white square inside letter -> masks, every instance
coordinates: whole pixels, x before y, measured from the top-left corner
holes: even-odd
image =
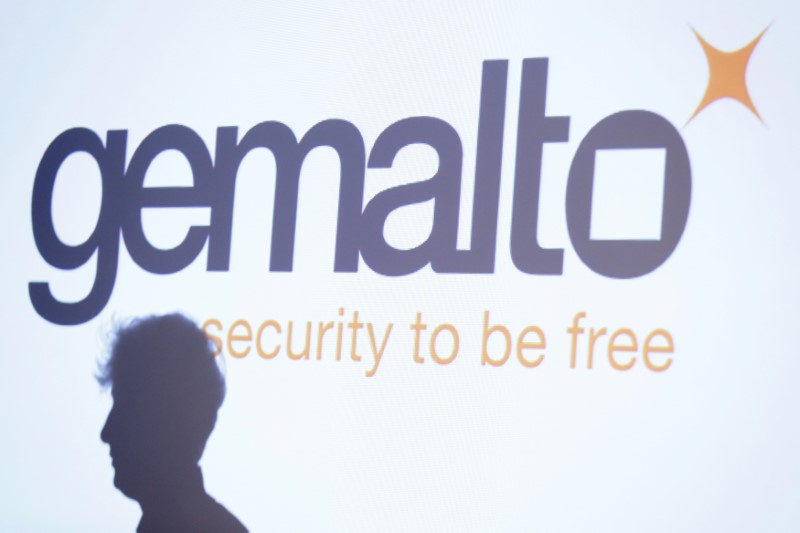
[[[606,149],[596,151],[590,227],[590,239],[595,240],[660,240],[661,236],[666,149]]]

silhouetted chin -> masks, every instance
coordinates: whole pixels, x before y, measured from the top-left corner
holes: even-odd
[[[114,463],[115,474],[114,475],[114,486],[127,497],[139,501],[146,493],[146,487],[148,486],[141,473],[130,467],[120,467]]]

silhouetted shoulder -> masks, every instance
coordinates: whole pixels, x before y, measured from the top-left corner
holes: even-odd
[[[247,529],[238,519],[223,506],[219,503],[212,499],[213,505],[210,505],[207,514],[204,518],[203,523],[198,523],[195,531],[210,532],[215,532],[246,533]]]
[[[170,509],[168,513],[157,515],[144,514],[137,528],[138,533],[182,532],[211,533],[247,533],[247,529],[236,517],[223,506],[206,494],[201,501],[195,501],[191,506],[184,503],[177,508]]]

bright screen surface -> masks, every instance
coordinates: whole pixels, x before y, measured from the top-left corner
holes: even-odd
[[[201,462],[207,490],[253,531],[389,532],[796,531],[800,525],[800,434],[797,342],[800,128],[800,12],[792,2],[612,2],[294,3],[28,2],[10,6],[0,23],[2,192],[4,383],[0,390],[0,529],[8,531],[132,531],[140,519],[139,506],[114,489],[111,461],[99,434],[113,401],[94,379],[115,325],[134,317],[179,311],[198,321],[221,352],[228,393]]]

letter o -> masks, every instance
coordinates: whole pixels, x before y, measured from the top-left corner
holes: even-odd
[[[650,273],[665,262],[678,245],[687,221],[691,195],[691,172],[687,150],[681,136],[674,126],[661,116],[647,111],[636,110],[621,112],[608,116],[595,125],[582,140],[573,159],[569,174],[566,197],[566,214],[568,230],[573,247],[584,264],[596,273],[612,278],[625,279],[637,277]],[[594,240],[590,239],[591,213],[596,151],[603,149],[666,149],[661,234],[660,240]]]
[[[430,340],[430,351],[431,357],[436,363],[444,365],[452,362],[458,354],[459,348],[459,336],[455,327],[450,324],[441,324],[432,332]],[[450,354],[446,357],[440,357],[436,349],[436,340],[439,334],[442,330],[447,330],[450,334],[453,340],[453,347]]]

